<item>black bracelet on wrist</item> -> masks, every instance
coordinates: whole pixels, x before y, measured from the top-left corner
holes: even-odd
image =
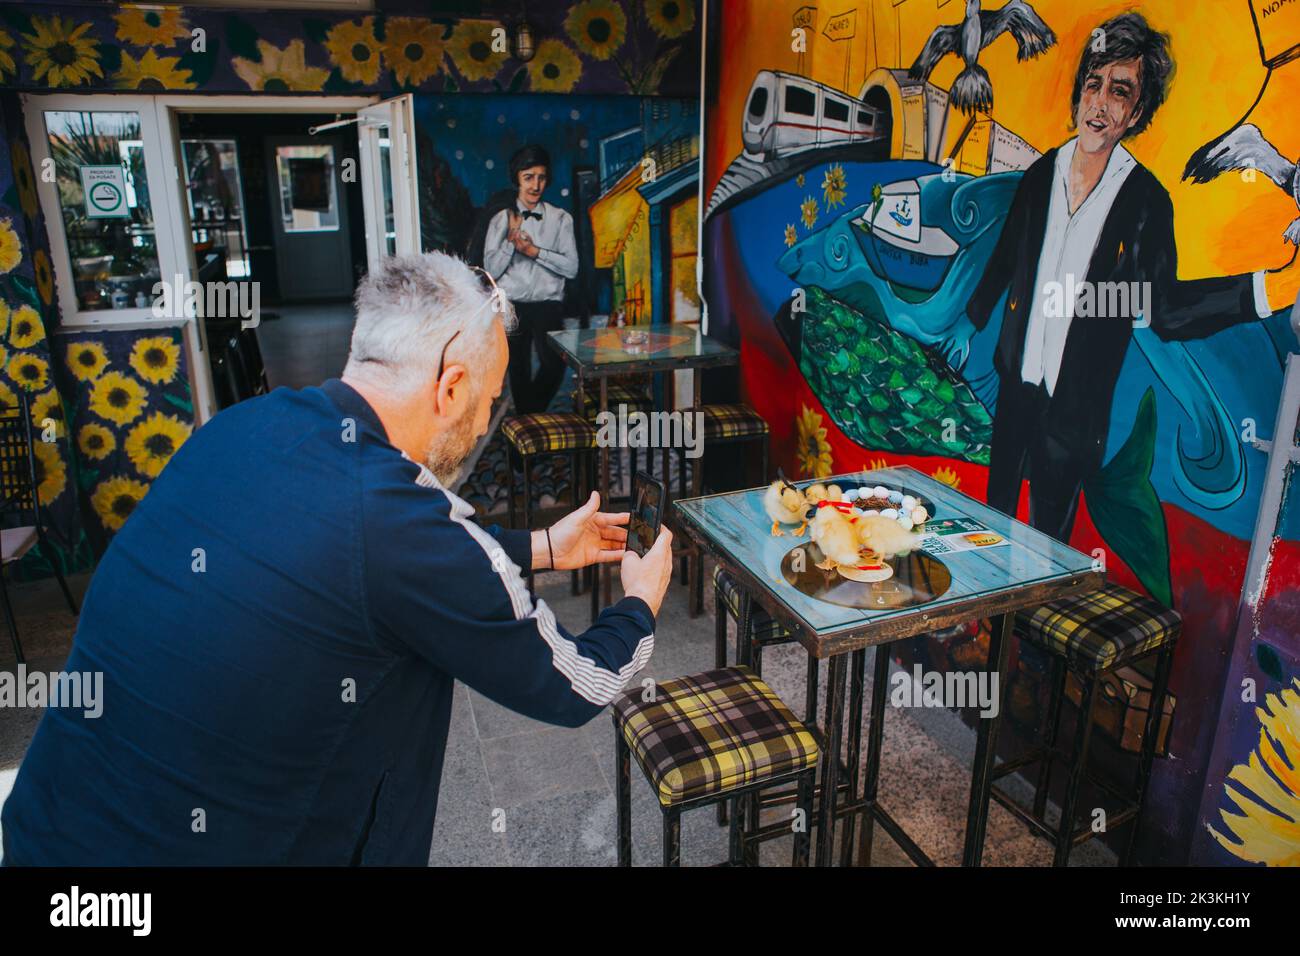
[[[550,559],[550,569],[555,569],[555,562],[550,533],[550,529],[548,527],[545,531],[548,547],[548,551]]]

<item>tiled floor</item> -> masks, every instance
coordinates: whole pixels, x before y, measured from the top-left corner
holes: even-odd
[[[457,686],[437,818],[429,859],[432,865],[557,865],[606,866],[615,863],[614,742],[612,725],[606,713],[579,729],[554,728],[515,714],[463,686]],[[943,866],[960,860],[974,734],[949,710],[891,709],[887,712],[881,798],[920,845]],[[711,602],[698,620],[687,617],[685,589],[674,583],[660,615],[654,657],[636,682],[698,672],[713,667]],[[31,667],[60,668],[71,642],[72,621],[53,582],[10,585]],[[1044,865],[1051,860],[1046,846],[995,804],[990,818],[985,865]],[[634,863],[655,866],[661,857],[661,815],[649,786],[634,767],[633,796]],[[0,803],[4,799],[39,718],[39,712],[0,708]],[[726,830],[716,825],[712,810],[698,810],[683,817],[683,860],[686,865],[715,863],[726,858]],[[767,649],[763,675],[798,712],[802,710],[805,658],[796,647]],[[538,592],[570,630],[582,630],[589,618],[587,596],[570,596],[567,575],[539,575]],[[873,865],[908,865],[901,852],[878,829]],[[1086,844],[1072,855],[1073,865],[1114,865],[1114,856],[1097,844]],[[764,844],[761,862],[774,866],[789,863],[789,840]],[[14,666],[6,635],[0,635],[0,669]],[[87,583],[84,575],[71,581],[79,596]]]

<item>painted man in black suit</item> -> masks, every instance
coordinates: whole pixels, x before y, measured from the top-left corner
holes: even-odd
[[[998,243],[966,310],[977,329],[986,326],[1003,291],[1008,291],[994,362],[1001,381],[992,437],[988,503],[1014,516],[1024,476],[1030,481],[1030,524],[1062,541],[1069,539],[1083,482],[1100,469],[1106,446],[1112,400],[1134,325],[1147,325],[1164,340],[1197,339],[1263,317],[1294,302],[1294,271],[1179,281],[1172,204],[1166,189],[1119,143],[1146,130],[1166,96],[1174,66],[1167,36],[1152,29],[1140,14],[1129,12],[1106,21],[1085,47],[1074,83],[1071,111],[1078,136],[1036,160],[1021,179]]]

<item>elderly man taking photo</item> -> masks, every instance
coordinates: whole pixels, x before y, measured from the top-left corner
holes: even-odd
[[[103,716],[50,708],[37,731],[2,815],[5,865],[426,864],[456,680],[529,717],[573,728],[590,720],[617,696],[651,656],[655,619],[671,573],[671,535],[666,529],[643,559],[624,549],[627,515],[601,513],[598,496],[544,532],[480,528],[470,506],[446,487],[487,427],[505,376],[510,305],[458,260],[436,253],[390,260],[359,286],[350,356],[342,378],[300,391],[281,390],[227,409],[197,431],[172,460],[104,555],[87,595],[67,670],[104,673]],[[544,602],[531,598],[521,574],[529,568],[574,569],[619,560],[625,596],[576,637],[564,629]]]

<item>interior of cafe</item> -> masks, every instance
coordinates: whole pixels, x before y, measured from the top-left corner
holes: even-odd
[[[1275,866],[1300,864],[1300,425],[1300,63],[1300,6],[1105,0],[844,0],[283,0],[128,3],[58,0],[5,7],[0,23],[0,512],[4,516],[2,673],[60,672],[85,630],[96,577],[134,523],[152,528],[150,489],[203,430],[344,374],[370,275],[424,252],[463,258],[517,316],[486,427],[443,489],[457,522],[551,533],[595,492],[604,511],[629,514],[626,549],[643,559],[671,531],[670,575],[645,656],[613,665],[621,685],[582,726],[568,726],[466,679],[453,684],[433,829],[402,852],[432,866]],[[510,580],[510,600],[562,629],[547,651],[577,687],[589,678],[583,642],[621,605],[620,565],[557,563],[552,534]],[[44,708],[0,706],[0,805],[19,787]],[[217,496],[194,510],[238,507]]]

